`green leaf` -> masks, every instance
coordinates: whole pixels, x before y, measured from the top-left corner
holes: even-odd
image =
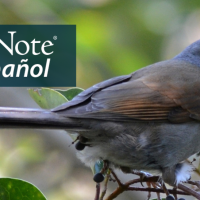
[[[62,94],[52,89],[47,88],[43,88],[41,89],[29,89],[28,91],[30,95],[38,105],[42,108],[47,109],[51,109],[56,107],[68,101]]]
[[[0,178],[0,200],[46,200],[45,196],[42,193],[38,188],[31,184],[25,181],[17,179],[9,178]]]
[[[103,169],[104,165],[103,161],[102,160],[98,160],[94,165],[95,166],[91,167],[93,174],[97,174],[98,173]]]
[[[76,96],[83,91],[85,91],[81,88],[75,87],[76,88],[71,88],[67,90],[63,90],[57,89],[55,90],[60,93],[64,96],[69,100],[71,100]]]

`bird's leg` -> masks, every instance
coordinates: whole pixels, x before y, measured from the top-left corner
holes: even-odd
[[[166,194],[166,196],[169,196],[170,195],[169,191],[168,191],[166,186],[163,180],[162,182],[162,187],[164,191]]]
[[[177,191],[177,187],[175,187],[172,189],[176,192],[172,195],[174,195],[175,199],[176,200],[178,199],[176,191]]]
[[[162,186],[163,189],[166,194],[166,197],[168,197],[168,199],[177,199],[177,195],[176,194],[172,196],[172,194],[171,196],[163,180],[162,179],[161,177],[159,181]],[[176,190],[175,187],[174,190]],[[173,196],[174,196],[174,197],[173,198]]]
[[[151,192],[149,190],[148,193],[147,200],[150,200],[151,196]],[[148,182],[146,183],[149,188],[151,188],[151,184]]]

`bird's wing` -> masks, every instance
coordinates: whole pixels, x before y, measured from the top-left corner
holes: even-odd
[[[119,84],[130,79],[133,76],[129,75],[123,75],[125,76],[120,76],[109,79],[99,83],[95,85],[94,85],[86,90],[80,93],[80,94],[73,98],[73,100],[58,106],[58,107],[52,109],[51,111],[56,112],[65,110],[74,106],[76,106],[83,103],[89,99],[90,99],[93,94],[103,89],[111,86],[117,84]]]
[[[200,120],[200,68],[194,65],[188,63],[184,61],[176,61],[172,60],[170,61],[166,61],[161,63],[162,71],[155,72],[148,76],[143,78],[143,83],[153,90],[158,92],[162,95],[166,96],[169,99],[173,100],[177,107],[170,112],[168,116],[168,119],[175,122],[181,121],[181,117],[186,116],[190,117],[188,119],[193,119]],[[159,66],[159,62],[157,65]],[[155,67],[156,69],[156,64]]]
[[[199,120],[200,112],[200,69],[197,67],[181,61],[175,61],[165,61],[147,67],[137,71],[130,76],[120,78],[110,79],[109,82],[100,83],[104,87],[95,87],[91,88],[83,94],[78,96],[77,98],[80,102],[71,106],[63,105],[62,108],[57,108],[56,111],[67,116],[85,118],[89,118],[106,120],[125,121],[132,120],[153,121],[168,120],[175,123],[179,123],[188,121],[192,118]]]

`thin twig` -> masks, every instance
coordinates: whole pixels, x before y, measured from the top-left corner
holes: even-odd
[[[156,184],[158,183],[150,182],[146,182],[146,184],[149,185],[147,183],[149,183],[156,189],[158,189],[158,186]],[[157,200],[161,200],[160,195],[160,193],[158,192],[156,192],[157,198]],[[160,188],[159,187],[159,189],[160,189]]]
[[[163,193],[171,194],[175,195],[176,198],[177,196],[177,194],[186,195],[191,195],[197,198],[198,199],[200,199],[200,194],[197,192],[189,188],[184,185],[180,184],[177,187],[183,191],[171,189],[169,190],[168,191],[164,184],[164,186],[163,189],[159,188],[147,188],[131,187],[130,185],[141,182],[145,182],[156,183],[159,179],[160,178],[159,176],[155,176],[143,177],[143,179],[140,178],[129,181],[124,184],[122,183],[121,182],[115,173],[111,170],[111,172],[118,184],[118,188],[105,199],[106,200],[111,200],[117,197],[117,196],[125,191],[143,191],[150,192]],[[199,185],[199,182],[190,181],[186,182],[193,185]],[[139,171],[138,173],[137,171],[137,175],[140,175]]]
[[[200,176],[200,172],[199,169],[195,168],[194,171],[195,172]]]
[[[119,186],[123,186],[123,185],[115,173],[111,168],[110,170],[111,172],[117,182]]]
[[[161,200],[160,193],[158,192],[156,192],[157,196],[157,200]]]
[[[111,171],[112,170],[108,169],[105,179],[104,184],[104,189],[101,194],[100,196],[100,200],[104,200],[103,199],[106,193],[107,189],[107,185],[110,177]]]
[[[187,161],[188,163],[193,165],[194,170],[192,170],[200,176],[200,172],[199,169],[194,166],[192,162],[188,159],[186,159],[186,163]]]
[[[96,186],[96,192],[94,200],[99,200],[100,190],[100,183],[97,183]]]
[[[162,183],[162,187],[167,196],[170,194],[164,182]]]
[[[156,188],[147,188],[131,187],[130,185],[141,182],[158,182],[156,181],[160,178],[158,176],[150,177],[144,177],[144,180],[139,179],[135,179],[128,182],[124,184],[122,184],[120,180],[118,178],[116,174],[111,170],[112,175],[113,175],[116,180],[118,184],[118,188],[108,196],[105,200],[111,200],[115,198],[119,195],[125,191],[141,191],[152,192],[161,193],[165,193],[167,192],[162,189]],[[190,195],[190,194],[187,190],[187,192],[176,190],[178,191],[172,190],[168,190],[169,193],[173,194]],[[159,198],[159,195],[158,196]]]
[[[124,184],[124,185],[129,186],[136,183],[140,183],[141,181],[141,179],[139,177],[138,179],[134,179],[129,181]]]
[[[184,185],[179,183],[178,186],[178,188],[191,195],[197,198],[198,199],[200,199],[200,194],[199,193]]]
[[[197,186],[200,190],[200,181],[193,181],[189,180],[186,182],[192,185],[193,185]]]
[[[150,192],[148,191],[153,192],[164,193],[166,192],[162,189],[152,188],[147,188],[149,187],[145,188],[135,187],[131,186],[130,188],[129,186],[127,190],[132,191],[137,191]],[[183,191],[178,190],[176,191],[172,190],[174,189],[170,189],[168,190],[170,194],[177,194],[189,196],[190,194]]]
[[[173,194],[175,198],[175,200],[177,200],[178,199],[176,191],[177,191],[177,188],[175,186],[173,189],[175,192],[175,194]]]
[[[148,191],[147,200],[150,200],[151,196],[151,191]],[[146,185],[147,183],[148,188],[151,188],[151,183],[147,182]]]
[[[129,186],[130,185],[126,185],[122,183],[121,182],[115,173],[112,169],[110,169],[111,173],[117,182],[118,184],[118,188],[105,199],[106,200],[111,200],[115,198],[120,194],[124,192]]]
[[[157,176],[154,176],[150,177],[144,177],[141,181],[141,178],[135,179],[129,181],[124,184],[125,185],[129,186],[136,183],[147,182],[153,182],[151,183],[155,182],[156,183],[159,179],[161,177]]]
[[[105,200],[112,200],[117,197],[117,196],[125,191],[136,191],[149,192],[164,193],[165,193],[163,189],[150,188],[146,188],[134,187],[131,186],[127,188],[126,187],[122,188],[118,187],[113,193],[108,196]],[[169,191],[168,189],[169,193],[174,194],[185,195],[189,196],[191,194],[178,190],[176,191],[172,189],[170,189]]]

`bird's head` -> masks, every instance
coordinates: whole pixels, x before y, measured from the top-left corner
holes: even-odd
[[[200,67],[200,40],[197,40],[197,41],[193,43],[187,47],[179,54],[172,59],[181,60],[188,62],[197,66]]]

